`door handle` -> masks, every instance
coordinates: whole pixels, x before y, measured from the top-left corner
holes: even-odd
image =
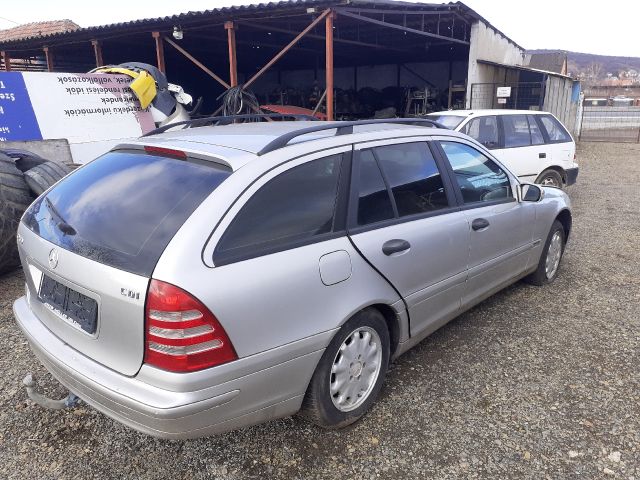
[[[408,241],[401,239],[393,239],[384,243],[382,247],[382,251],[385,255],[389,256],[393,254],[405,251],[410,249],[410,244]]]
[[[539,158],[543,159],[546,158],[546,153],[542,152],[543,153],[539,153]]]
[[[489,221],[483,218],[478,218],[472,221],[472,229],[475,231],[485,229],[490,226],[490,225]]]

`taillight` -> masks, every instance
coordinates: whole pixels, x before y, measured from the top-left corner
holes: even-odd
[[[176,286],[157,280],[151,280],[147,296],[146,315],[146,341],[144,362],[159,368],[176,372],[188,372],[207,368],[237,359],[236,353],[226,333],[216,318],[199,300]]]

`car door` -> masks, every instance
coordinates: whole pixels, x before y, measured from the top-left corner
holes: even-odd
[[[503,140],[503,145],[501,149],[492,152],[510,171],[520,178],[533,181],[543,171],[551,156],[550,148],[545,143],[539,128],[532,115],[520,114],[505,114],[498,117]]]
[[[410,334],[414,335],[435,330],[458,312],[467,272],[469,224],[465,215],[457,208],[451,180],[442,174],[441,160],[436,160],[426,140],[410,139],[391,144],[387,141],[356,145],[349,214],[348,233],[354,245],[361,253],[394,287],[405,301],[410,317]]]
[[[551,114],[537,115],[537,117],[542,133],[545,137],[547,149],[552,152],[552,156],[555,164],[566,166],[572,164],[575,151],[575,145],[571,136],[560,122]]]
[[[517,184],[505,169],[474,145],[461,139],[443,138],[437,142],[455,181],[455,189],[464,214],[471,227],[469,245],[469,268],[463,300],[463,307],[476,302],[496,291],[525,271],[533,244],[533,229],[535,222],[535,205],[528,202],[518,202],[514,191]]]

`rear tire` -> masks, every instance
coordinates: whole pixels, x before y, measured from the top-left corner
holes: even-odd
[[[16,240],[16,234],[20,219],[23,213],[33,200],[28,187],[23,178],[23,174],[15,165],[13,159],[0,153],[0,273],[4,273],[18,267],[20,263]]]
[[[353,316],[334,337],[325,351],[314,373],[304,399],[300,414],[319,426],[332,429],[340,428],[353,423],[362,417],[376,400],[381,389],[389,362],[390,352],[390,338],[385,319],[379,311],[373,308],[367,308]]]
[[[549,169],[542,172],[539,176],[535,182],[536,184],[563,189],[564,185],[563,179],[561,174],[555,170]]]
[[[29,170],[24,173],[25,180],[31,190],[36,196],[40,195],[71,171],[67,166],[56,162],[47,161]]]
[[[558,272],[565,246],[566,236],[563,225],[556,219],[553,223],[544,246],[536,271],[525,278],[525,281],[531,284],[539,286],[551,283],[557,278]]]

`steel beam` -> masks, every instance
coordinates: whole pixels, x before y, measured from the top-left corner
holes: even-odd
[[[54,65],[53,64],[53,53],[48,46],[46,46],[42,48],[45,54],[45,55],[47,67],[47,71],[49,72],[53,72]]]
[[[166,36],[165,35],[164,40],[185,56],[188,59],[197,66],[210,76],[227,89],[229,89],[230,85],[190,54],[188,52]]]
[[[340,43],[348,45],[358,46],[383,50],[394,51],[404,53],[406,53],[406,50],[389,46],[370,43],[355,40],[351,40],[339,38],[334,38],[334,43]],[[251,28],[274,32],[296,35],[297,32],[282,28],[271,26],[255,24],[242,21],[244,22],[236,22]],[[317,35],[309,33],[305,36],[308,38],[325,41],[325,37],[321,35]]]
[[[227,31],[229,56],[230,82],[229,82],[231,87],[237,86],[238,82],[237,68],[236,45],[235,30],[235,26],[233,21],[228,21],[223,25]]]
[[[326,17],[331,11],[327,9],[302,31],[264,66],[245,83],[243,88],[248,88],[252,84],[267,70],[274,64],[285,54],[302,38]]]
[[[335,15],[332,11],[325,17],[326,57],[326,67],[325,71],[326,77],[326,119],[330,121],[334,120],[334,62],[333,53],[334,48],[333,39],[333,30],[334,28],[333,23]]]
[[[164,53],[164,47],[162,41],[162,35],[157,31],[152,32],[152,36],[155,40],[156,53],[157,59],[157,67],[162,73],[166,74],[166,69]]]
[[[428,37],[441,39],[460,44],[469,45],[469,42],[455,38],[431,33],[391,23],[370,18],[362,15],[358,15],[342,9],[335,9],[340,15],[381,26],[400,30]]]
[[[95,56],[96,63],[96,67],[100,67],[104,65],[101,42],[98,40],[92,40],[91,43],[93,47]]]
[[[1,53],[3,60],[4,66],[4,70],[7,71],[11,71],[11,60],[10,53],[7,51],[2,51]]]

